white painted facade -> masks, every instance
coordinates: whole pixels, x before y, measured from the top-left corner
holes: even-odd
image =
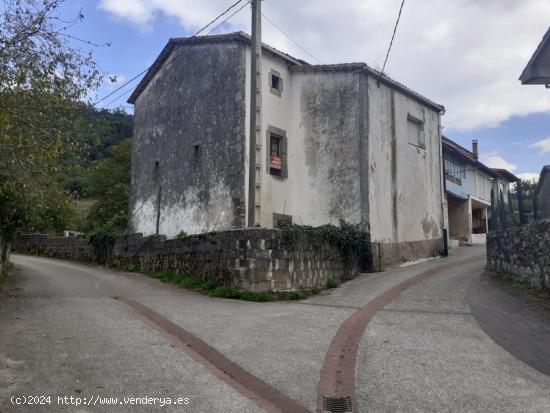
[[[384,83],[378,85],[375,77],[349,72],[295,72],[288,69],[288,61],[265,51],[262,58],[262,111],[261,126],[264,137],[269,125],[284,130],[288,140],[288,179],[281,179],[269,174],[264,165],[259,176],[261,218],[256,218],[261,226],[270,227],[274,225],[273,214],[291,215],[294,223],[312,225],[337,224],[339,217],[353,223],[369,223],[372,241],[387,244],[423,242],[442,239],[444,222],[441,159],[440,112]],[[334,156],[322,156],[330,143],[320,134],[316,145],[308,144],[307,114],[304,108],[306,91],[322,83],[327,87],[338,87],[339,82],[354,90],[350,100],[364,98],[364,112],[353,115],[350,110],[361,107],[353,102],[349,104],[350,116],[342,118],[343,128],[354,129],[354,123],[364,121],[364,147],[360,141],[359,132],[354,136],[344,136],[341,145],[352,147],[354,156],[344,159]],[[344,207],[338,206],[340,198],[334,196],[335,188],[330,186],[330,169],[342,162],[348,163],[349,185],[340,189],[343,197],[348,192],[358,194]],[[423,146],[409,141],[408,120],[411,116],[422,122]],[[280,97],[271,93],[268,78],[272,70],[279,72],[283,80],[283,90]],[[267,143],[265,137],[259,144],[261,148],[260,162],[265,163],[267,158]],[[321,164],[313,167],[307,158],[317,150]],[[368,180],[361,183],[361,161],[368,170]],[[361,190],[367,191],[367,202],[362,204]],[[396,160],[392,163],[392,139],[395,139],[394,148]],[[365,86],[360,86],[361,76],[364,76]]]

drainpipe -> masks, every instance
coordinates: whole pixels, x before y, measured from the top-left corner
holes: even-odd
[[[443,110],[439,113],[438,120],[438,127],[439,149],[439,165],[440,177],[441,199],[441,210],[442,214],[441,223],[441,227],[443,230],[443,256],[448,257],[448,230],[445,226],[445,206],[444,208],[445,199],[446,185],[444,175],[444,166],[442,148],[441,118],[445,114],[445,110]]]

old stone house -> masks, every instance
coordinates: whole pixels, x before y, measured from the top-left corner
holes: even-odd
[[[401,84],[377,72],[364,63],[312,65],[264,44],[262,51],[262,95],[259,128],[262,138],[256,141],[255,226],[272,227],[282,221],[316,226],[341,221],[369,224],[373,242],[380,242],[384,263],[435,255],[443,249],[443,196],[440,121],[444,108]],[[250,58],[250,37],[241,32],[223,35],[171,39],[129,99],[135,106],[135,117],[130,218],[132,230],[148,234],[160,233],[175,237],[179,232],[195,233],[245,227],[247,223],[248,185]]]

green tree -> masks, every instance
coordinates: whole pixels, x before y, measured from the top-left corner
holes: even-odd
[[[89,232],[122,232],[127,229],[128,217],[128,209],[130,185],[132,139],[125,139],[119,144],[111,147],[109,151],[110,156],[96,161],[90,169],[89,180],[89,193],[97,198],[97,202],[92,206],[86,220],[85,230]]]
[[[533,213],[535,193],[537,185],[536,180],[521,180],[520,185],[523,195],[523,207],[525,213]],[[511,191],[517,195],[517,185]]]
[[[81,13],[68,23],[57,15],[65,0],[6,0],[0,10],[0,226],[0,253],[5,257],[16,232],[26,227],[33,227],[39,220],[40,213],[51,218],[50,224],[54,227],[59,225],[51,215],[56,203],[51,200],[60,190],[54,178],[60,172],[60,160],[74,153],[79,153],[84,144],[76,138],[75,131],[81,129],[83,120],[81,112],[85,106],[82,102],[100,82],[100,76],[91,54],[71,46],[69,28],[83,19]]]

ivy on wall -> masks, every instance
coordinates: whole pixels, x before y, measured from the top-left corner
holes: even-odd
[[[366,271],[372,269],[372,255],[370,239],[370,233],[367,226],[360,224],[351,224],[344,221],[340,220],[339,226],[329,224],[316,227],[306,225],[284,224],[280,225],[280,228],[283,233],[283,239],[288,245],[292,245],[302,239],[308,240],[308,242],[321,244],[326,243],[338,249],[346,265],[350,266],[357,265],[359,270]]]

